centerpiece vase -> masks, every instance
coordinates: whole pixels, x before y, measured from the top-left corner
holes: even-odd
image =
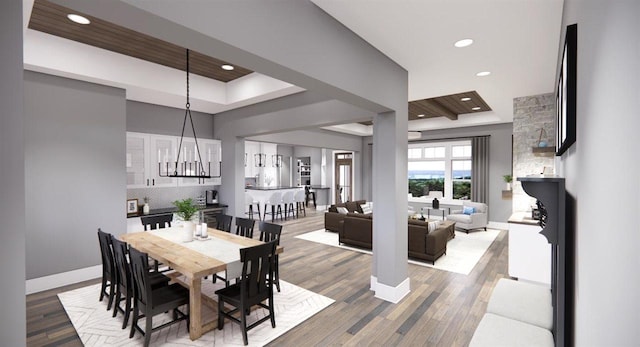
[[[184,221],[183,224],[183,242],[189,242],[193,240],[193,237],[195,229],[195,223],[191,221]]]

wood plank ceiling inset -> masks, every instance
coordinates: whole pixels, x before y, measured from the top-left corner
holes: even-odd
[[[413,120],[440,117],[446,117],[452,120],[457,120],[460,114],[476,113],[492,110],[488,105],[476,91],[467,92],[414,101],[409,102],[408,107],[409,108],[408,117],[409,121]],[[372,121],[359,122],[364,125],[373,125]],[[467,101],[462,101],[463,98],[471,98]],[[472,109],[476,107],[481,107],[477,110]],[[418,115],[424,115],[424,117],[418,117]]]
[[[35,0],[28,28],[130,56],[180,70],[186,71],[186,49],[164,41],[108,22],[44,0]],[[228,82],[254,72],[236,65],[194,51],[190,51],[190,72],[202,76],[224,82]],[[71,13],[80,14],[92,22],[88,25],[82,25],[69,21],[66,16]],[[225,63],[235,66],[234,70],[228,71],[221,68]]]
[[[457,120],[459,114],[463,114],[483,112],[492,110],[488,105],[476,91],[466,92],[419,100],[409,102],[409,120],[424,119],[438,117],[446,117],[452,120]],[[462,101],[463,98],[470,98],[470,101]],[[424,115],[424,117],[418,117],[418,115]],[[480,109],[474,110],[475,107]]]

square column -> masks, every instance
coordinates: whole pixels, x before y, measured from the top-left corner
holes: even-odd
[[[408,146],[407,129],[407,116],[406,112],[390,112],[378,114],[374,120],[373,149],[373,187],[372,191],[374,216],[373,221],[373,263],[371,283],[371,289],[375,292],[375,296],[384,300],[397,303],[410,292],[410,282],[408,276],[408,244],[407,195],[408,191],[407,180],[407,150]]]

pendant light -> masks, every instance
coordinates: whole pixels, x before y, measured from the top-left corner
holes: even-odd
[[[204,184],[204,179],[215,178],[221,177],[220,175],[216,176],[211,176],[211,161],[208,162],[208,167],[206,172],[201,156],[192,117],[190,110],[189,77],[189,48],[186,51],[186,99],[185,112],[182,130],[175,163],[170,167],[168,160],[166,163],[165,171],[163,172],[161,163],[158,164],[160,177],[186,178],[193,178],[202,179]],[[193,158],[193,161],[188,161],[185,153],[184,153],[182,162],[180,162],[180,156],[182,152],[182,147],[187,118],[189,118],[195,143],[195,150]],[[221,168],[221,161],[217,163]]]

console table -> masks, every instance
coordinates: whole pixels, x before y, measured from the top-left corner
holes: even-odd
[[[566,210],[567,194],[565,190],[565,179],[558,177],[536,176],[518,177],[525,192],[539,201],[540,215],[539,225],[543,228],[540,232],[548,241],[551,246],[551,283],[553,314],[553,333],[555,345],[560,347],[573,345],[572,327],[573,317],[573,281],[574,277],[573,262],[573,237],[571,228],[567,228],[567,215]]]

